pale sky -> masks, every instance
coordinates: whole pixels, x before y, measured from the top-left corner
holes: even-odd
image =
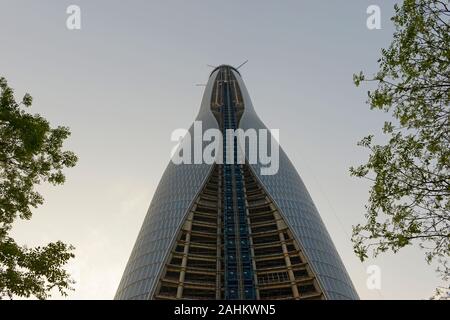
[[[52,124],[69,126],[73,134],[65,146],[78,154],[80,161],[75,168],[67,170],[67,183],[60,187],[41,186],[46,203],[35,211],[32,220],[16,223],[13,234],[19,242],[32,246],[60,240],[76,246],[76,257],[69,267],[77,282],[76,291],[69,294],[70,299],[112,299],[158,182],[169,160],[171,147],[170,134],[175,128],[189,128],[199,108],[204,88],[194,85],[206,82],[211,69],[205,65],[231,64],[236,66],[249,59],[241,72],[257,112],[268,127],[280,129],[280,142],[304,181],[318,209],[359,294],[362,299],[421,299],[430,297],[441,282],[434,269],[425,263],[423,252],[416,248],[406,248],[396,255],[388,254],[361,264],[354,254],[350,240],[351,226],[364,220],[369,183],[349,176],[348,167],[365,162],[368,153],[355,145],[358,140],[369,133],[380,134],[385,115],[370,110],[365,103],[368,87],[356,88],[352,82],[352,74],[360,71],[375,72],[381,48],[389,45],[393,31],[389,18],[393,12],[393,0],[291,1],[232,0],[226,1],[132,1],[0,0],[0,75],[5,76],[19,97],[28,91],[34,98],[33,113],[39,113],[48,118]],[[66,27],[66,9],[71,3],[81,7],[81,30],[70,31]],[[366,285],[366,267],[376,263],[381,269],[381,290],[369,290]],[[368,30],[366,9],[371,3],[381,7],[382,30]]]

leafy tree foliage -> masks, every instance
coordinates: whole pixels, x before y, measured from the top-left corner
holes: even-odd
[[[68,128],[64,127],[52,128],[47,120],[39,115],[33,115],[26,112],[27,108],[31,107],[32,98],[29,94],[25,95],[20,103],[16,102],[12,90],[8,85],[4,77],[0,79],[0,234],[0,298],[17,296],[26,297],[33,296],[43,300],[48,297],[52,289],[57,288],[64,296],[72,283],[68,273],[62,268],[73,256],[73,247],[59,241],[42,247],[30,248],[17,244],[13,238],[9,235],[14,221],[18,218],[29,220],[32,216],[32,209],[42,204],[44,199],[34,187],[42,182],[48,182],[54,185],[63,184],[66,179],[62,171],[65,167],[72,167],[76,164],[77,158],[73,152],[61,150],[63,142],[70,134]]]
[[[368,103],[371,109],[383,110],[392,116],[393,120],[384,124],[383,131],[388,141],[383,144],[375,144],[373,134],[366,137],[358,144],[371,150],[368,162],[350,170],[353,176],[366,178],[373,181],[368,202],[366,215],[367,221],[354,227],[352,240],[356,254],[364,261],[369,251],[376,255],[389,250],[396,252],[406,246],[416,243],[425,249],[427,262],[435,261],[444,279],[449,275],[448,259],[450,251],[450,111],[449,105],[450,95],[450,5],[448,0],[405,0],[402,4],[395,6],[395,15],[392,19],[396,28],[390,48],[382,50],[382,56],[379,60],[379,71],[369,79],[362,72],[354,76],[354,81],[357,86],[362,82],[373,81],[378,87],[368,93]]]

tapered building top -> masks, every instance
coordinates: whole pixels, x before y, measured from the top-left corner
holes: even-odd
[[[273,174],[263,174],[268,163],[252,162],[249,156],[249,147],[245,146],[245,161],[230,163],[218,161],[214,163],[188,164],[169,163],[157,188],[133,249],[116,294],[115,299],[359,299],[357,294],[315,206],[299,175],[283,150],[276,145],[278,152],[277,172]],[[213,70],[207,84],[196,121],[201,121],[203,131],[214,128],[224,133],[228,130],[254,130],[267,129],[254,110],[251,100],[238,70],[231,66],[221,65]],[[231,144],[224,138],[223,157],[238,158],[239,143]],[[266,147],[274,153],[273,139],[268,137]],[[193,135],[194,125],[188,130]]]

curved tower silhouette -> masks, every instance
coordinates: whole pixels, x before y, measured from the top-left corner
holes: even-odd
[[[116,294],[115,299],[359,299],[357,294],[315,206],[299,175],[283,150],[279,147],[279,170],[275,175],[261,175],[262,164],[249,162],[247,157],[245,163],[179,164],[169,163],[157,188],[131,254]],[[222,65],[213,70],[208,81],[196,121],[201,121],[203,131],[214,127],[224,133],[226,129],[267,129],[256,113],[238,70],[230,66]],[[238,144],[230,145],[223,143],[223,156],[229,155],[236,159]],[[194,124],[189,131],[194,137]]]

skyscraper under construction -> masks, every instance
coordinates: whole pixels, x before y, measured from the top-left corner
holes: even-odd
[[[278,173],[271,175],[261,174],[262,164],[247,161],[243,163],[177,164],[170,162],[161,179],[136,241],[115,297],[121,299],[357,299],[357,294],[314,204],[300,177],[282,149],[280,147]],[[238,69],[223,64],[214,69],[210,76],[196,121],[201,121],[203,130],[214,128],[224,131],[231,129],[267,129],[256,113]],[[238,144],[223,143],[223,158],[230,154],[236,160]]]

